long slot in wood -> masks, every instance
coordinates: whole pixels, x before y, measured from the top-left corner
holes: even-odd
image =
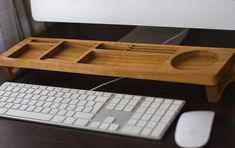
[[[56,45],[51,48],[40,57],[41,60],[53,57],[53,56],[59,52],[60,52],[60,49],[61,51],[64,47],[65,42],[63,41],[60,42],[56,44]]]
[[[130,49],[129,51],[135,51],[146,52],[150,52],[161,53],[174,54],[177,50],[178,49],[174,49],[167,47],[161,47],[145,46],[133,45]]]
[[[100,45],[95,48],[95,49],[108,50],[115,50],[122,51],[126,51],[130,49],[131,49],[132,45],[122,45],[114,44],[108,43],[110,44],[102,43]]]
[[[30,45],[26,44],[24,45],[18,49],[14,51],[14,52],[9,55],[8,56],[8,57],[15,58],[19,57],[21,55],[26,52],[29,48],[27,47]]]
[[[93,59],[95,56],[95,52],[94,51],[97,47],[101,45],[101,43],[98,43],[96,44],[92,47],[80,57],[79,58],[77,61],[77,63],[86,63]]]
[[[41,46],[55,46],[55,43],[50,43],[36,42],[31,42],[28,44],[32,45]]]
[[[77,61],[77,63],[86,63],[93,59],[95,56],[95,51],[94,53],[93,49],[92,49],[88,51],[83,54]]]

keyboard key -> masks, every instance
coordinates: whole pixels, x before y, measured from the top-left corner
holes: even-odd
[[[152,115],[150,114],[143,114],[142,118],[140,119],[145,120],[149,120],[150,119]]]
[[[165,112],[166,110],[159,109],[156,111],[156,115],[162,116]]]
[[[109,103],[114,104],[118,104],[121,99],[119,98],[116,98],[112,99],[113,100]]]
[[[73,100],[69,102],[69,104],[74,105],[75,105],[80,101],[76,99],[77,100]]]
[[[23,105],[18,109],[21,110],[27,110],[25,109],[29,106],[27,105]]]
[[[124,126],[121,130],[121,132],[131,134],[139,134],[139,133],[142,129],[142,127],[135,126],[131,126],[128,125]]]
[[[179,109],[180,107],[180,105],[176,104],[172,104],[169,109],[170,110],[175,111]]]
[[[7,103],[5,102],[0,102],[0,107],[4,107]]]
[[[174,101],[171,99],[165,99],[163,103],[166,104],[170,104]]]
[[[115,119],[114,117],[109,116],[105,118],[104,123],[113,123]]]
[[[154,114],[154,113],[156,110],[156,108],[148,108],[146,112],[148,114]]]
[[[49,108],[44,108],[41,112],[41,113],[45,113],[45,114],[49,113],[51,109]]]
[[[152,129],[147,127],[146,127],[142,130],[141,135],[146,136],[147,136],[151,133]]]
[[[128,100],[124,99],[120,101],[119,104],[126,105],[128,105],[126,104],[130,101]]]
[[[166,123],[170,122],[171,118],[172,117],[166,116],[164,116],[161,120],[160,122],[162,122]]]
[[[53,103],[50,107],[50,108],[55,109],[56,109],[61,105],[58,103]],[[37,105],[37,104],[36,103],[36,105]]]
[[[82,110],[84,111],[82,112],[89,113],[94,109],[91,107],[86,107]]]
[[[57,98],[53,97],[49,97],[49,99],[48,97],[46,101],[52,102]]]
[[[142,127],[144,127],[146,125],[147,121],[143,120],[139,120],[139,122],[135,125]]]
[[[84,108],[84,106],[77,106],[74,111],[78,111],[79,112],[83,110]]]
[[[104,103],[96,103],[92,111],[90,112],[93,113],[94,113],[94,114],[98,112],[102,107]]]
[[[103,93],[103,96],[106,97],[111,97],[112,95],[112,93],[108,93],[107,92]]]
[[[78,99],[80,95],[81,94],[74,94],[69,98],[74,99]]]
[[[93,122],[92,122],[90,127],[93,128],[98,128],[100,126],[101,122],[95,121]]]
[[[152,103],[148,101],[144,101],[141,105],[141,107],[149,107],[151,104]]]
[[[158,108],[161,104],[162,103],[154,102],[153,102],[150,107],[151,108],[158,109]]]
[[[154,101],[154,98],[152,97],[147,97],[146,96],[145,101],[150,102]]]
[[[27,103],[31,100],[24,100],[20,103],[26,105],[27,104],[29,104]]]
[[[34,106],[37,102],[38,101],[32,100],[28,102],[28,105]],[[49,107],[49,106],[48,105],[48,107]]]
[[[75,123],[73,124],[75,125],[82,126],[86,126],[88,124],[89,120],[87,119],[77,119]]]
[[[24,99],[29,99],[33,97],[33,94],[26,94],[28,95],[24,96]]]
[[[165,103],[161,104],[161,105],[159,109],[165,110],[169,108],[170,104],[166,104]]]
[[[18,109],[21,105],[19,104],[15,104],[10,108],[14,109]]]
[[[137,122],[139,120],[135,119],[129,119],[129,122],[128,120],[127,125],[131,125],[134,126]]]
[[[153,121],[158,122],[161,118],[162,117],[158,115],[154,115],[151,119]]]
[[[124,96],[124,94],[117,94],[116,93],[115,98],[123,98]]]
[[[30,99],[33,100],[38,100],[40,97],[40,95],[35,95]]]
[[[40,107],[45,103],[43,101],[39,101],[34,105]]]
[[[72,117],[75,113],[75,111],[68,111],[65,116]]]
[[[51,120],[53,122],[61,123],[62,122],[66,119],[65,118],[64,116],[59,116],[55,115]],[[46,113],[45,115],[47,115]]]
[[[75,122],[76,118],[68,117],[64,120],[64,122],[62,123],[69,124],[73,124]]]
[[[108,99],[108,97],[98,96],[95,100],[95,101],[105,103]]]
[[[52,110],[48,113],[53,115],[58,114],[56,113],[60,110],[56,109],[50,109]]]
[[[65,110],[67,108],[68,104],[61,104],[58,108],[58,109],[63,110]]]
[[[123,111],[131,112],[133,110],[134,106],[129,106],[129,105],[125,107]]]
[[[140,96],[134,96],[133,99],[134,100],[140,101],[142,97]]]
[[[115,110],[120,111],[122,111],[124,109],[125,105],[120,104],[116,106]]]
[[[30,106],[25,110],[28,111],[32,111],[37,107],[33,106]],[[18,109],[14,107],[15,108],[12,107],[12,109]]]
[[[146,126],[146,127],[153,128],[156,126],[157,122],[151,121],[149,121]]]
[[[0,108],[0,114],[4,114],[9,110],[5,108]]]
[[[96,102],[92,101],[88,101],[86,105],[88,107],[93,107]]]
[[[128,105],[133,106],[137,105],[139,101],[135,100],[131,100]]]
[[[134,113],[131,118],[136,119],[141,119],[139,118],[143,115],[140,113]]]
[[[155,128],[151,134],[151,136],[157,137],[161,137],[161,135],[162,135],[164,130],[165,130],[167,123],[159,123]]]
[[[2,96],[5,92],[6,91],[0,91],[0,96]]]
[[[162,103],[164,99],[160,98],[156,98],[154,101],[154,102],[161,103]]]
[[[106,130],[110,125],[110,123],[103,123],[98,127],[101,129]]]
[[[39,113],[31,112],[16,110],[10,109],[4,114],[12,116],[16,116],[26,118],[36,119],[40,120],[49,121],[52,117],[52,115]]]
[[[107,106],[106,104],[106,109],[108,109],[113,110],[116,106],[116,104],[108,104]]]
[[[66,109],[66,110],[71,111],[75,109],[76,107],[76,105],[69,105]]]
[[[36,112],[41,112],[43,109],[43,107],[35,107],[37,108],[33,111]]]
[[[76,112],[74,116],[74,117],[78,118],[89,119],[93,119],[91,118],[95,115],[90,113]]]
[[[114,131],[118,130],[119,126],[118,124],[111,124],[108,129],[108,130],[113,131]]]
[[[148,109],[145,107],[140,107],[135,111],[138,113],[143,113]]]
[[[57,115],[64,116],[67,111],[65,110],[59,110],[59,113],[58,111]]]
[[[126,95],[125,94],[124,99],[128,99],[129,100],[133,98],[133,96],[131,95]]]

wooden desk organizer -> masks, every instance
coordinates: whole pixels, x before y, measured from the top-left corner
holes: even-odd
[[[162,81],[184,83],[201,85],[205,85],[209,103],[210,102],[217,102],[221,97],[224,90],[228,84],[235,80],[235,49],[223,48],[194,47],[186,46],[176,46],[149,44],[126,43],[116,42],[94,41],[60,39],[38,38],[27,38],[0,56],[0,66],[2,66],[8,80],[15,78],[21,69],[35,69],[87,74],[111,76]]]

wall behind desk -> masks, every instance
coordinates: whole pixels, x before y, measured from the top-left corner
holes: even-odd
[[[44,30],[47,26],[45,23],[42,23],[36,22],[32,19],[31,14],[29,0],[0,0],[0,54],[11,47],[16,44],[21,40],[28,36],[33,36]],[[3,77],[1,73],[0,74],[0,83],[3,82]]]

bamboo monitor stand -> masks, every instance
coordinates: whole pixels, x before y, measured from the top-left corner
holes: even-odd
[[[39,38],[27,38],[0,56],[0,66],[2,66],[6,76],[7,80],[14,79],[22,69],[35,69],[55,71],[87,74],[111,76],[131,78],[162,81],[193,84],[205,86],[209,102],[217,102],[222,96],[222,94],[228,84],[235,81],[235,49],[229,48],[213,48],[203,47],[177,46],[150,44],[126,43],[117,42],[95,41],[79,40],[61,39]]]

